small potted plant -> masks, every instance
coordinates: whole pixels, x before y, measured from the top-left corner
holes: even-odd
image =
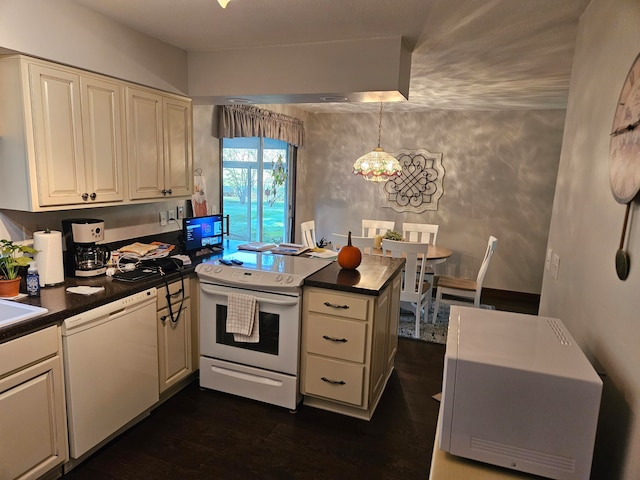
[[[31,247],[23,245],[19,245],[9,240],[2,239],[0,242],[0,297],[13,297],[19,295],[20,282],[19,269],[28,265],[34,258],[22,255],[25,254],[34,254],[38,251]]]

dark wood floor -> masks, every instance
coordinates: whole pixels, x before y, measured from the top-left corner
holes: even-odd
[[[201,390],[195,381],[152,412],[150,416],[105,446],[84,462],[63,477],[67,480],[86,479],[98,480],[127,479],[344,479],[361,478],[384,479],[428,479],[439,404],[432,396],[440,391],[445,346],[401,337],[399,342],[396,366],[372,420],[368,422],[301,405],[296,413],[290,413],[285,409],[209,390]],[[491,299],[498,309],[537,313],[537,302]]]

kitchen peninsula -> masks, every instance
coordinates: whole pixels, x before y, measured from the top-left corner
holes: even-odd
[[[335,262],[307,278],[304,282],[301,355],[301,388],[305,405],[320,408],[370,421],[393,369],[398,340],[398,328],[401,276],[404,259],[364,255],[358,270],[344,270]]]

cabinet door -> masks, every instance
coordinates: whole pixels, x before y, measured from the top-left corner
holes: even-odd
[[[88,197],[85,201],[89,203],[122,201],[124,197],[122,175],[123,162],[122,141],[123,111],[122,88],[118,83],[91,77],[81,77],[82,93],[84,150]]]
[[[177,322],[172,321],[168,307],[158,311],[158,336],[159,358],[159,382],[160,394],[168,388],[189,375],[193,370],[191,346],[191,315],[189,299],[186,299]],[[180,303],[172,305],[175,319]]]
[[[387,375],[387,364],[388,360],[386,354],[387,337],[389,326],[389,306],[391,298],[391,288],[387,287],[377,298],[374,316],[371,360],[370,381],[370,398],[375,399],[381,393],[381,389],[384,387]]]
[[[34,138],[38,184],[38,196],[40,206],[49,206],[81,203],[83,194],[86,190],[82,135],[82,119],[80,101],[80,76],[70,71],[34,64],[29,64],[29,74],[34,130]]]
[[[191,101],[166,97],[163,100],[163,117],[165,156],[165,189],[168,196],[183,196],[192,194],[193,173],[192,168],[192,114]]]
[[[162,198],[164,187],[164,159],[162,113],[162,97],[149,91],[128,87],[127,92],[126,108],[127,114],[127,128],[129,195],[131,199]]]
[[[19,478],[24,479],[36,479],[68,459],[66,422],[62,382],[62,371],[60,357],[56,356],[34,365],[15,374],[0,380],[0,452],[0,478],[5,479]]]
[[[398,340],[399,315],[400,309],[400,302],[402,275],[398,274],[392,281],[391,290],[391,297],[389,315],[386,350],[387,362],[387,372],[390,372],[394,367],[395,358],[397,350]]]

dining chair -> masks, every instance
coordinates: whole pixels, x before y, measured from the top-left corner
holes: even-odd
[[[358,247],[363,254],[372,254],[374,245],[374,237],[369,237],[355,236],[351,235],[352,245]],[[339,250],[342,246],[347,245],[348,241],[348,235],[334,233],[332,236],[333,245],[336,250]]]
[[[436,245],[437,237],[439,229],[439,225],[435,224],[417,223],[409,223],[405,222],[403,225],[403,237],[405,241],[425,243]],[[443,263],[446,259],[439,259],[441,260],[430,261],[428,264],[428,268],[425,274],[429,282],[433,284],[435,272],[434,265],[439,263]]]
[[[395,221],[385,221],[362,219],[362,237],[374,237],[377,235],[383,235],[390,230],[394,230],[395,226]]]
[[[384,252],[389,252],[390,256],[397,258],[405,258],[406,262],[404,268],[403,278],[400,297],[400,302],[407,304],[415,311],[415,323],[414,338],[420,338],[420,329],[421,319],[424,314],[425,323],[428,323],[428,313],[432,292],[432,284],[425,280],[426,261],[429,244],[425,243],[407,242],[382,239],[382,248]]]
[[[479,307],[482,288],[485,276],[488,269],[489,263],[495,251],[497,244],[497,238],[490,235],[484,258],[479,270],[475,281],[470,279],[446,276],[440,276],[437,281],[435,302],[433,316],[433,322],[435,325],[440,304],[441,301],[451,305],[465,305]]]
[[[439,228],[439,225],[435,224],[411,223],[404,222],[403,225],[403,237],[406,241],[413,242],[428,243],[436,246],[437,237]]]
[[[302,242],[306,246],[310,248],[316,248],[317,246],[315,228],[315,220],[305,222],[301,223]]]

